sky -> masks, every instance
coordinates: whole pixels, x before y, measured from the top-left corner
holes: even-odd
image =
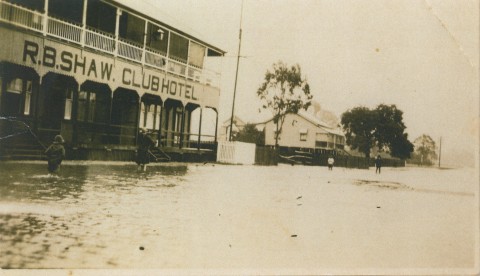
[[[298,63],[309,83],[315,101],[319,102],[322,108],[330,111],[339,117],[347,110],[359,106],[374,108],[380,104],[394,104],[404,112],[404,121],[411,141],[423,134],[429,135],[438,143],[442,136],[442,163],[450,166],[478,163],[479,91],[479,0],[262,0],[243,0],[243,13],[241,0],[180,0],[170,1],[144,0],[139,6],[150,7],[155,4],[160,22],[164,17],[184,30],[226,51],[225,57],[217,58],[222,75],[219,121],[225,121],[230,117],[232,106],[239,41],[239,30],[241,25],[242,37],[235,105],[235,114],[247,122],[258,122],[270,117],[266,112],[259,113],[260,103],[255,93],[263,80],[265,72],[276,62],[282,61],[290,65]]]

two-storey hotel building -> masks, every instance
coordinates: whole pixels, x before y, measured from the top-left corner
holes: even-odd
[[[0,154],[4,159],[17,158],[33,156],[32,147],[49,144],[56,134],[64,136],[68,159],[96,159],[129,160],[134,153],[140,128],[147,128],[162,151],[182,154],[188,151],[215,150],[216,134],[206,138],[202,131],[202,113],[206,110],[216,113],[218,123],[219,86],[220,74],[207,68],[208,60],[224,56],[224,51],[180,29],[150,10],[139,11],[125,0],[0,0]],[[200,116],[198,128],[191,130],[192,112]]]

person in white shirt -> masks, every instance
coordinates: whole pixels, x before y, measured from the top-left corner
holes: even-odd
[[[334,158],[331,156],[330,156],[327,161],[328,163],[328,169],[331,170],[333,169],[334,162]]]

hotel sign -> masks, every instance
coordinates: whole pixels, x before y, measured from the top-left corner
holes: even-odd
[[[190,81],[162,71],[136,64],[116,58],[108,54],[93,52],[52,41],[39,37],[0,28],[0,34],[12,37],[9,44],[7,39],[2,39],[0,56],[2,61],[6,60],[14,63],[32,67],[42,76],[49,72],[54,72],[75,77],[79,85],[88,80],[108,84],[113,91],[119,87],[135,90],[140,96],[146,93],[158,95],[164,100],[169,98],[181,101],[185,104],[191,102],[203,106],[218,107],[219,89],[196,82]]]

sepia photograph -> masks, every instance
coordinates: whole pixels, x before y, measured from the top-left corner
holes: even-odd
[[[480,0],[19,0],[0,0],[0,275],[474,275],[480,275],[480,90]]]

